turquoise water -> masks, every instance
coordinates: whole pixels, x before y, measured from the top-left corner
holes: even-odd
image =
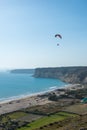
[[[47,91],[58,88],[62,87],[67,84],[65,84],[65,83],[61,81],[56,79],[42,78],[36,78],[32,77],[32,74],[14,74],[7,72],[2,72],[4,73],[0,73],[0,101],[10,100],[13,99],[23,97],[25,96],[34,94]]]

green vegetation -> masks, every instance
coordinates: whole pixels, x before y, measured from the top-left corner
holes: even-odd
[[[66,117],[76,117],[78,115],[70,113],[66,112],[59,112],[56,114]]]
[[[87,115],[82,115],[84,116],[75,116],[75,118],[69,117],[71,118],[65,118],[67,119],[57,122],[51,123],[48,125],[46,125],[37,129],[33,129],[36,130],[87,130]]]
[[[12,119],[17,119],[23,117],[27,115],[27,113],[19,111],[16,112],[14,112],[7,115]]]
[[[0,116],[0,130],[3,130],[1,129],[6,130],[16,130],[19,126],[23,126],[25,124],[26,126],[27,123],[22,121],[18,121],[18,119],[19,119],[26,116],[28,114],[20,111],[15,111],[17,112],[14,112],[6,114]]]
[[[87,96],[87,85],[86,88],[82,89],[75,90],[69,91],[66,92],[67,95],[71,95],[75,98],[77,99],[81,99]]]
[[[49,100],[56,101],[58,100],[58,96],[54,93],[52,94],[50,94],[48,98]]]
[[[42,127],[45,125],[50,125],[48,124],[52,123],[64,120],[65,119],[71,117],[75,117],[76,115],[68,113],[62,112],[61,112],[48,116],[44,117],[35,121],[31,123],[26,126],[19,129],[17,130],[31,130]]]
[[[68,129],[67,128],[70,130],[80,130],[80,128],[87,128],[87,104],[85,103],[81,103],[81,97],[85,97],[83,98],[84,100],[87,94],[87,86],[86,84],[82,90],[78,89],[73,91],[71,90],[66,91],[65,94],[68,97],[64,97],[64,95],[60,95],[62,96],[56,100],[57,97],[55,93],[46,95],[44,96],[50,97],[52,101],[46,104],[42,105],[33,106],[19,110],[19,111],[12,112],[7,114],[4,114],[0,116],[0,130],[36,130],[53,130],[51,129],[58,130]],[[77,113],[75,114],[70,114],[72,113]],[[41,96],[40,98],[42,98]]]

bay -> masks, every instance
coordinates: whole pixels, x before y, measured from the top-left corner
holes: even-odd
[[[48,91],[59,88],[63,87],[67,84],[57,79],[43,78],[35,78],[31,75],[33,74],[15,74],[8,72],[0,72],[0,101],[10,100],[14,100],[14,99],[23,97],[36,94],[39,93]]]

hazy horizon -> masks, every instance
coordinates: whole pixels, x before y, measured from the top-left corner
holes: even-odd
[[[87,60],[86,62],[87,56],[87,15],[86,17],[87,9],[87,0],[65,0],[52,0],[2,0],[4,1],[0,1],[0,70],[16,69],[21,68],[25,69],[27,68],[50,67],[74,66],[87,66]],[[56,38],[55,39],[55,34],[57,34],[58,33],[62,35],[62,39]],[[56,45],[59,44],[59,46]]]

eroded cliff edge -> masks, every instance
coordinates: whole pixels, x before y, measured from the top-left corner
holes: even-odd
[[[82,83],[87,83],[87,67],[58,67],[54,68],[39,68],[35,69],[34,77],[39,78],[37,77],[44,78],[54,78],[59,79],[65,82],[71,83],[75,84],[73,83],[79,83],[84,84]]]

